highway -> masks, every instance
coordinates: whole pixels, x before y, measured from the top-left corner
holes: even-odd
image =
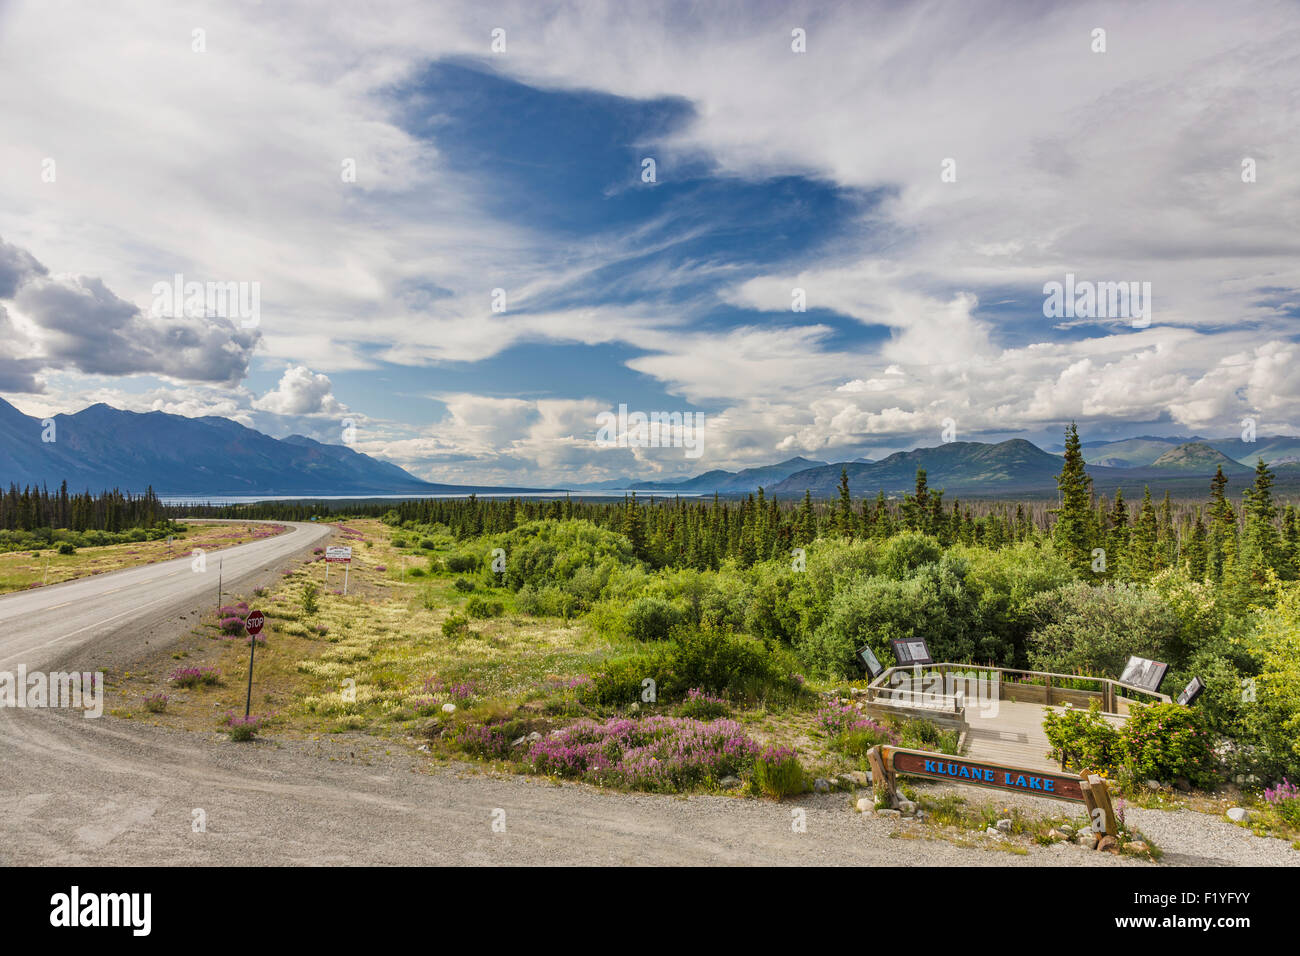
[[[55,660],[69,662],[75,669],[75,651],[109,632],[130,626],[132,620],[175,608],[216,606],[218,578],[232,585],[252,573],[269,568],[326,538],[334,528],[324,524],[277,522],[290,529],[280,535],[208,553],[198,570],[192,556],[0,596],[0,671],[11,671],[23,663],[29,671],[51,669]]]

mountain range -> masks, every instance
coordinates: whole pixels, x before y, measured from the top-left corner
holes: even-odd
[[[139,493],[151,486],[159,495],[194,496],[406,494],[461,494],[485,490],[477,487],[424,482],[398,466],[369,457],[343,445],[325,444],[297,434],[279,440],[222,417],[189,418],[161,412],[137,413],[98,403],[74,414],[53,416],[51,427],[0,399],[0,483],[57,485],[65,479],[73,492],[114,488]],[[530,490],[502,488],[504,492]]]
[[[364,455],[345,445],[329,445],[297,434],[279,440],[221,417],[188,418],[161,412],[137,413],[98,404],[71,415],[56,415],[49,426],[0,399],[0,485],[44,484],[53,488],[66,479],[72,491],[117,488],[138,493],[151,486],[159,495],[209,497],[301,495],[306,496],[446,495],[476,493],[538,493],[554,489],[439,484],[423,481],[398,466]],[[913,489],[917,468],[925,468],[929,485],[953,496],[1055,498],[1062,457],[1021,438],[996,443],[954,442],[892,454],[885,458],[833,463],[800,457],[735,472],[714,469],[697,475],[647,481],[626,477],[568,488],[581,495],[617,495],[632,489],[644,493],[737,496],[763,489],[772,497],[836,497],[842,469],[855,497],[902,494]],[[1262,435],[1258,440],[1146,437],[1082,444],[1095,492],[1110,495],[1121,486],[1129,498],[1139,497],[1145,484],[1157,495],[1203,496],[1216,469],[1221,467],[1238,493],[1249,482],[1255,460],[1261,456],[1274,469],[1278,492],[1300,493],[1300,437]]]

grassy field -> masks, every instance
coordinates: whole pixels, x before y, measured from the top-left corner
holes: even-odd
[[[170,544],[165,540],[132,542],[95,547],[81,547],[73,554],[63,555],[52,549],[0,553],[0,593],[59,583],[74,579],[187,556],[195,549],[214,551],[282,532],[283,526],[261,524],[210,523],[187,521],[185,531],[175,536]]]

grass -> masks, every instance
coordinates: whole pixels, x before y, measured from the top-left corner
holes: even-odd
[[[187,530],[176,535],[170,545],[165,540],[133,542],[95,547],[79,547],[74,554],[64,555],[51,548],[35,552],[29,550],[0,553],[0,593],[16,591],[188,556],[197,548],[209,553],[266,536],[268,525],[215,524],[192,520],[185,522]]]

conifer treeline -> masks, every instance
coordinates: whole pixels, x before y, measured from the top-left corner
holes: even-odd
[[[930,489],[925,470],[918,469],[914,490],[898,499],[851,497],[847,475],[842,471],[838,497],[830,501],[776,501],[762,490],[740,499],[629,496],[621,500],[486,498],[344,501],[266,502],[228,506],[162,505],[151,489],[139,497],[115,491],[69,496],[65,482],[58,492],[12,486],[0,499],[0,529],[31,531],[38,528],[121,531],[188,516],[280,520],[304,520],[342,516],[385,518],[390,523],[445,527],[459,539],[506,532],[525,522],[542,519],[583,519],[627,535],[639,557],[657,566],[716,568],[729,559],[746,567],[760,560],[785,557],[820,536],[882,539],[907,530],[935,536],[944,547],[959,543],[994,548],[1051,537],[1080,572],[1142,580],[1166,567],[1184,566],[1196,578],[1218,580],[1230,569],[1246,569],[1257,578],[1270,569],[1285,580],[1300,575],[1300,517],[1291,503],[1280,510],[1272,498],[1272,473],[1261,460],[1238,509],[1226,492],[1228,481],[1220,469],[1211,483],[1206,504],[1173,502],[1167,492],[1157,505],[1147,488],[1135,507],[1118,491],[1113,501],[1093,496],[1075,426],[1067,429],[1058,506],[1044,502],[946,501],[942,490]]]
[[[15,531],[31,531],[42,528],[65,529],[81,532],[94,530],[120,532],[135,528],[151,528],[165,520],[168,512],[150,488],[142,495],[125,494],[115,489],[95,495],[88,491],[70,496],[65,480],[56,492],[28,486],[20,491],[16,484],[11,483],[7,492],[0,495],[0,529]]]

